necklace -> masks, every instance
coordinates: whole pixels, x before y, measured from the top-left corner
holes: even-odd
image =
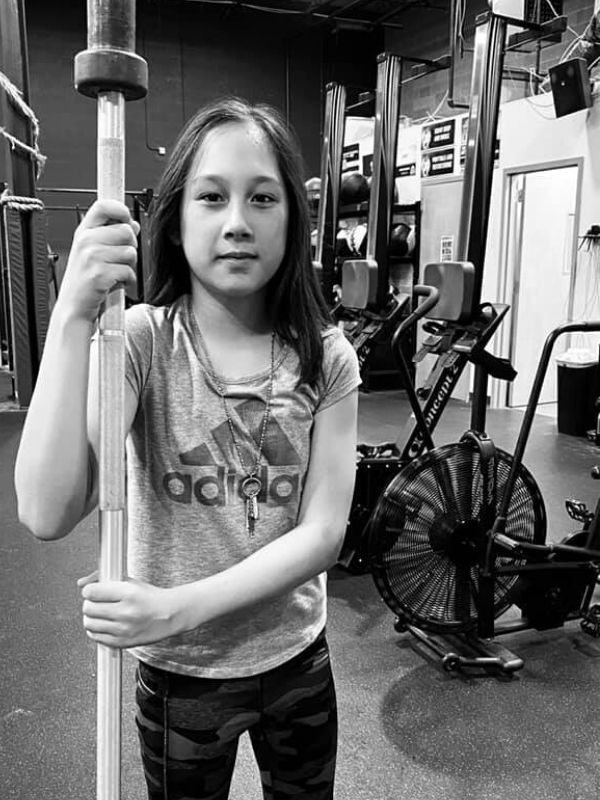
[[[270,363],[269,385],[268,385],[266,406],[263,416],[258,450],[253,468],[249,470],[244,463],[226,398],[225,388],[217,376],[199,327],[197,326],[199,342],[209,368],[209,373],[221,398],[232,439],[242,470],[246,475],[241,484],[241,490],[245,500],[245,523],[248,536],[253,537],[255,524],[259,517],[258,498],[262,489],[262,483],[257,474],[261,461],[267,425],[270,413],[274,380],[274,365],[275,331],[273,331],[271,338]]]

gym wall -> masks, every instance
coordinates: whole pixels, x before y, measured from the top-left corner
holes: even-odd
[[[539,263],[538,293],[536,297],[543,310],[544,292],[555,291],[556,283],[554,277],[548,284],[548,276],[558,263],[573,280],[573,296],[572,319],[597,319],[600,315],[597,269],[595,269],[595,242],[582,239],[591,226],[600,222],[600,155],[597,144],[600,133],[600,98],[597,94],[592,108],[567,115],[558,119],[554,118],[551,96],[546,95],[535,104],[523,100],[508,104],[503,109],[500,156],[497,175],[502,186],[502,195],[506,198],[508,173],[556,167],[564,164],[579,163],[579,175],[578,201],[573,221],[576,251],[572,261],[569,251],[560,247],[546,263]],[[494,224],[490,224],[489,257],[486,261],[490,291],[494,287],[499,301],[510,301],[511,280],[506,273],[502,245],[506,238],[508,222],[507,213],[498,213]],[[571,345],[597,348],[600,339],[599,335],[589,335],[582,341],[577,336]],[[508,328],[501,334],[503,353],[508,351]],[[566,321],[569,297],[565,291],[563,310],[564,317],[556,323]],[[549,218],[542,221],[550,228],[563,222]],[[506,294],[502,296],[502,287],[507,284]],[[594,267],[594,274],[589,274],[589,267]],[[546,329],[553,327],[548,322]]]

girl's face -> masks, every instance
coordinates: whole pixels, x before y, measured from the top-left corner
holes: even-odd
[[[288,198],[276,160],[265,134],[255,125],[244,123],[229,123],[210,131],[196,154],[185,183],[180,210],[180,229],[181,243],[191,271],[192,292],[205,291],[221,297],[241,298],[259,294],[280,266],[286,248],[288,217]]]

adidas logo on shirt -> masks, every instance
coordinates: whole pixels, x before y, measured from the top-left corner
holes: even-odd
[[[206,506],[224,506],[236,501],[237,498],[244,499],[241,487],[246,475],[219,465],[212,471],[197,478],[186,472],[176,471],[165,474],[163,481],[163,488],[169,498],[175,502],[186,504],[197,502]],[[299,491],[299,475],[284,474],[279,470],[271,470],[263,464],[258,473],[262,486],[257,499],[259,503],[266,503],[270,505],[286,505],[297,500]]]
[[[224,422],[211,431],[210,438],[190,450],[179,455],[181,468],[163,475],[162,485],[167,497],[174,502],[188,505],[196,502],[206,506],[225,506],[244,498],[241,487],[246,475],[238,468],[225,465],[240,460],[234,448],[228,422]],[[299,455],[272,413],[268,422],[258,476],[262,484],[258,502],[273,506],[281,506],[298,501],[300,488]],[[238,440],[245,467],[253,466],[258,449],[264,404],[248,399],[234,408],[238,424]]]

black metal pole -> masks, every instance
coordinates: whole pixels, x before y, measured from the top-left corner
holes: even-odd
[[[477,19],[471,90],[471,103],[468,126],[466,155],[457,254],[457,260],[471,262],[475,268],[475,285],[473,295],[473,311],[480,302],[487,233],[489,219],[494,158],[506,34],[506,19],[487,12]]]

